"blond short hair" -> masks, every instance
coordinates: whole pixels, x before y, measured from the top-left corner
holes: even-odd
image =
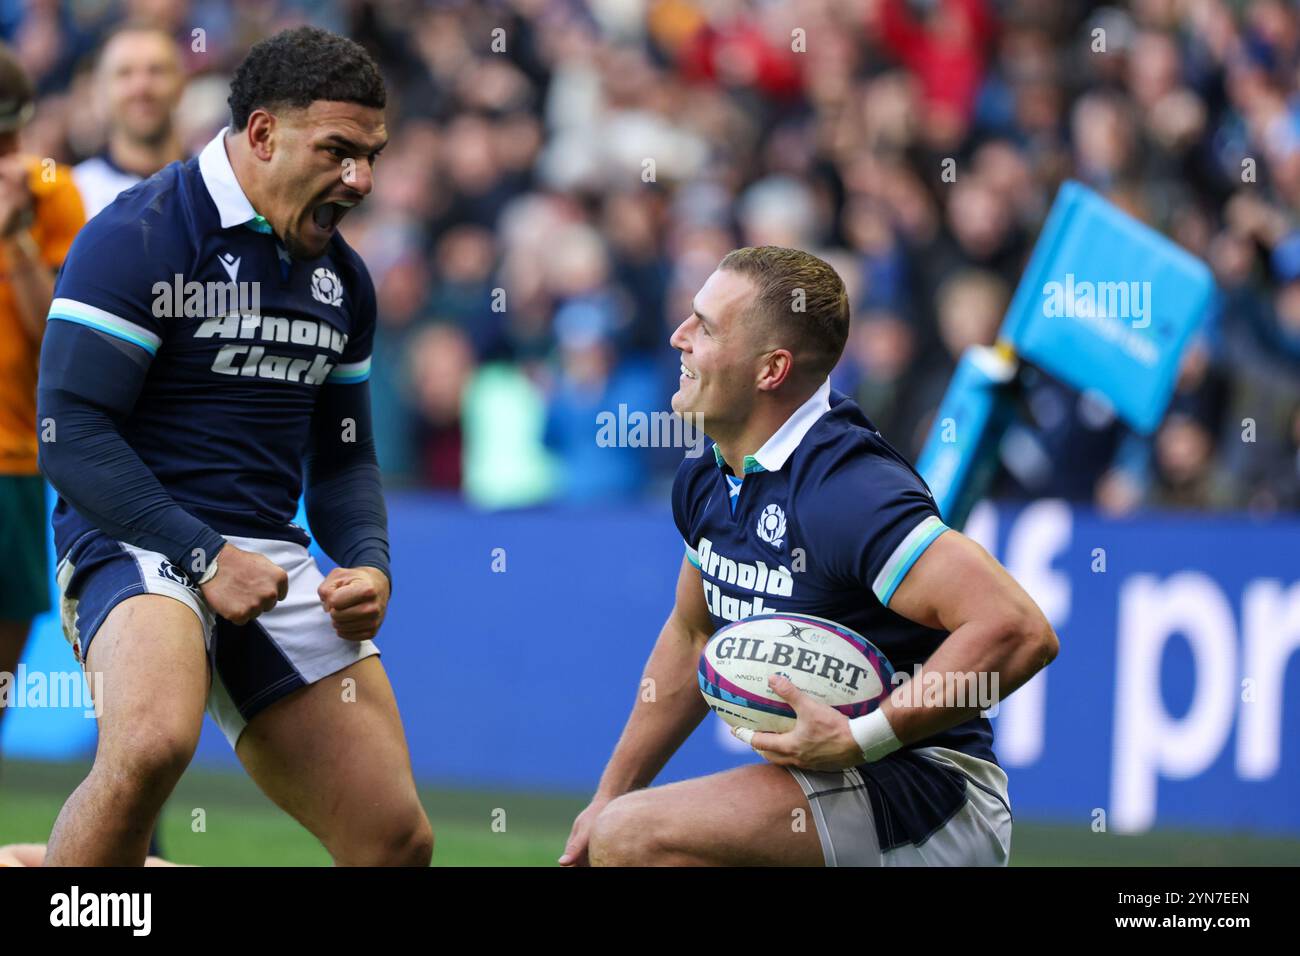
[[[789,348],[796,358],[796,369],[801,378],[822,379],[833,369],[842,354],[848,337],[850,313],[848,296],[843,280],[827,262],[805,251],[775,246],[738,248],[725,256],[717,268],[747,276],[756,287],[749,317],[766,324],[783,347]]]

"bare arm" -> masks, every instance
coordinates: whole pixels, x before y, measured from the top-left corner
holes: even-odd
[[[564,866],[585,864],[589,831],[601,809],[617,796],[649,785],[671,757],[708,713],[708,707],[698,689],[696,674],[700,655],[714,628],[705,603],[699,570],[683,557],[677,584],[675,605],[659,635],[645,668],[637,700],[603,773],[591,805],[577,818],[560,862]]]
[[[28,180],[28,159],[20,154],[12,153],[0,158],[0,255],[3,259],[5,273],[4,280],[12,287],[14,307],[21,326],[31,341],[40,342],[53,295],[54,281],[53,270],[43,261],[40,249],[28,231],[35,218],[34,198]],[[78,214],[77,225],[83,221]]]
[[[889,609],[922,625],[951,632],[922,667],[922,671],[946,674],[997,674],[1000,697],[1009,695],[1055,658],[1060,646],[1052,627],[1036,604],[995,558],[970,538],[951,530],[939,536],[910,569],[890,601]],[[909,744],[965,722],[979,713],[980,707],[925,706],[899,705],[900,693],[881,705],[900,741]]]
[[[890,599],[889,609],[919,624],[951,632],[911,680],[923,679],[927,673],[996,675],[999,697],[1006,697],[1054,659],[1060,643],[1041,610],[999,563],[974,541],[950,529],[939,536],[919,557]],[[799,719],[795,729],[783,734],[754,733],[750,743],[773,763],[817,769],[840,769],[862,763],[862,753],[849,728],[849,719],[832,708],[802,694],[790,681],[773,677],[772,688],[795,707]],[[917,742],[973,718],[985,704],[957,707],[938,695],[911,695],[896,691],[879,707],[902,745]]]
[[[704,599],[700,572],[684,557],[677,582],[675,606],[664,625],[646,664],[638,698],[598,785],[598,795],[613,797],[648,785],[709,711],[698,689],[697,672],[699,657],[713,629]]]
[[[24,330],[31,339],[38,342],[43,335],[46,317],[53,297],[54,275],[41,259],[39,250],[28,232],[21,228],[13,235],[4,237],[0,242],[8,269],[7,278],[12,288],[16,313]]]

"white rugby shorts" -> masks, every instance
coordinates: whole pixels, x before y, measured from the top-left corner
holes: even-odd
[[[373,641],[350,641],[337,636],[316,592],[324,577],[307,548],[295,542],[230,536],[226,540],[243,550],[262,554],[288,573],[288,596],[244,626],[216,617],[189,578],[163,555],[121,542],[95,531],[75,543],[57,569],[63,630],[79,661],[83,662],[92,639],[114,606],[140,593],[169,596],[191,608],[202,625],[212,679],[206,707],[233,747],[248,722],[271,703],[379,651]]]

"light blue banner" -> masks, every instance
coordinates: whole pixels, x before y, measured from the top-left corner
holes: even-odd
[[[1067,181],[1060,189],[1006,315],[999,337],[1014,346],[1020,357],[1078,389],[1098,391],[1112,403],[1120,417],[1145,435],[1156,429],[1170,400],[1180,357],[1189,338],[1202,321],[1215,287],[1208,267],[1171,240],[1138,221],[1080,183]]]

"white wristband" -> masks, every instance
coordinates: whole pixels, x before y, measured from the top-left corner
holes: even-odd
[[[902,745],[882,709],[878,708],[869,714],[850,719],[849,724],[852,735],[860,748],[865,762],[874,762],[899,749]]]
[[[218,560],[214,557],[200,578],[195,582],[196,586],[201,587],[213,579],[219,570]]]

